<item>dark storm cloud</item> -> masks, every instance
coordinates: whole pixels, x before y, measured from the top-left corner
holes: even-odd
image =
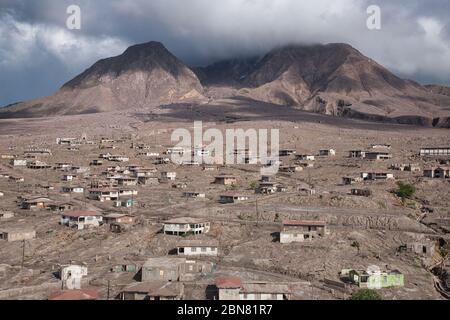
[[[240,55],[260,54],[276,46],[291,43],[314,43],[347,42],[400,75],[425,82],[438,82],[450,84],[450,42],[449,31],[450,1],[446,0],[318,0],[314,1],[288,0],[229,0],[223,1],[199,0],[38,0],[2,0],[0,4],[0,105],[52,93],[64,82],[84,69],[100,58],[120,54],[128,45],[153,40],[161,41],[176,55],[191,64],[204,64],[219,59]],[[82,30],[72,31],[65,28],[67,5],[78,4],[82,10]],[[372,4],[379,5],[382,11],[382,29],[374,32],[366,28],[367,7]]]

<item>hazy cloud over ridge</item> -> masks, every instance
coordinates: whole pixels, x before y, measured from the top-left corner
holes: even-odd
[[[424,82],[450,83],[450,1],[446,0],[377,0],[318,0],[314,1],[290,0],[227,0],[223,1],[199,0],[44,0],[1,0],[0,5],[0,105],[54,93],[64,82],[88,67],[98,59],[119,54],[129,45],[152,40],[162,41],[176,56],[191,64],[204,64],[220,59],[240,55],[261,54],[276,46],[292,43],[314,43],[347,42],[401,76]],[[68,30],[65,25],[67,16],[66,9],[69,4],[78,4],[82,11],[82,30]],[[380,5],[382,12],[382,30],[371,31],[366,28],[367,7],[372,4]]]

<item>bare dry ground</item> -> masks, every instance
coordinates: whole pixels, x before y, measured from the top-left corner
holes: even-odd
[[[251,187],[261,178],[259,165],[238,165],[222,167],[215,171],[202,171],[201,167],[185,167],[172,164],[156,166],[159,171],[177,171],[177,182],[186,182],[186,190],[174,189],[171,183],[137,187],[140,193],[135,198],[140,205],[131,209],[116,209],[110,203],[85,200],[83,195],[62,196],[58,190],[68,184],[87,186],[92,178],[80,178],[70,183],[61,181],[63,172],[51,169],[37,170],[12,168],[5,159],[1,159],[0,170],[25,177],[25,183],[16,183],[0,177],[0,191],[5,193],[0,199],[0,208],[16,212],[15,218],[0,222],[0,229],[19,226],[36,228],[37,238],[25,243],[24,268],[22,266],[23,242],[8,243],[0,240],[0,263],[4,271],[0,276],[0,290],[58,283],[53,273],[57,264],[72,261],[82,261],[88,264],[90,285],[99,288],[105,298],[108,278],[114,295],[125,285],[131,283],[134,275],[109,273],[112,266],[125,260],[141,264],[149,257],[168,255],[180,238],[160,234],[161,222],[166,218],[183,216],[204,217],[212,222],[212,231],[200,238],[214,238],[220,241],[220,257],[214,260],[219,266],[213,275],[188,284],[190,298],[204,298],[204,287],[219,275],[238,275],[245,279],[258,279],[271,281],[308,282],[297,294],[300,299],[340,299],[343,295],[323,289],[323,278],[338,280],[338,272],[344,268],[365,268],[372,264],[399,270],[405,274],[405,287],[381,291],[385,299],[441,299],[434,287],[433,277],[417,255],[397,252],[399,246],[430,235],[446,236],[420,222],[424,217],[421,210],[424,205],[435,210],[426,219],[450,218],[450,184],[448,180],[432,180],[424,178],[422,174],[387,170],[391,163],[418,163],[422,168],[430,164],[417,156],[420,148],[430,146],[447,146],[450,140],[450,130],[365,122],[302,112],[291,108],[237,99],[223,99],[200,105],[170,105],[157,108],[129,110],[121,112],[38,119],[0,120],[0,154],[20,154],[31,146],[51,148],[53,156],[40,159],[50,164],[66,162],[85,167],[101,153],[127,154],[131,162],[119,165],[135,164],[153,167],[152,160],[137,155],[137,150],[130,148],[132,142],[150,145],[152,151],[163,153],[167,147],[175,145],[170,138],[174,129],[181,128],[192,130],[194,120],[202,120],[204,128],[280,129],[281,148],[294,148],[299,153],[317,154],[320,149],[334,148],[338,154],[334,157],[316,159],[314,167],[292,174],[279,174],[272,179],[287,186],[287,192],[268,196],[256,195]],[[103,212],[131,212],[139,217],[138,223],[130,230],[121,234],[112,234],[106,225],[93,230],[77,231],[58,225],[59,215],[46,211],[31,212],[19,209],[16,202],[18,196],[31,194],[74,202],[77,208],[97,209]],[[331,235],[311,242],[285,245],[276,241],[276,234],[280,229],[280,220],[289,219],[327,220]],[[417,187],[416,202],[405,207],[392,192],[397,182],[362,182],[354,186],[342,186],[342,176],[356,176],[365,171],[393,171],[397,180],[413,183]],[[228,188],[211,183],[220,172],[238,176],[238,186],[232,191],[250,195],[249,201],[239,204],[223,205],[218,203],[218,196]],[[66,147],[56,145],[56,137],[80,137],[84,132],[89,139],[96,141],[101,137],[117,138],[126,137],[114,150],[100,149],[98,144],[80,146],[80,151],[68,151]],[[376,143],[392,144],[393,159],[379,162],[347,158],[348,150],[365,149]],[[182,192],[192,190],[206,192],[206,199],[188,200],[182,197]],[[367,198],[349,195],[352,187],[372,189],[373,195]],[[48,295],[47,289],[13,298],[43,299]],[[106,161],[102,167],[91,167],[90,176],[98,175],[113,163]],[[297,190],[303,186],[314,186],[317,194],[308,196]],[[34,184],[50,184],[56,188],[50,191],[36,188]],[[284,164],[294,164],[294,157],[282,158]],[[360,245],[360,251],[351,246],[356,240]]]

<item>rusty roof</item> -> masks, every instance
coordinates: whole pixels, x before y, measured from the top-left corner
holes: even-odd
[[[59,291],[51,294],[48,298],[48,300],[94,300],[98,299],[98,291],[95,289],[83,289],[79,290],[69,290]]]
[[[225,289],[242,288],[243,284],[241,279],[237,277],[226,277],[222,278],[217,278],[215,281],[215,285],[220,289]]]
[[[284,220],[283,223],[284,226],[325,226],[327,222],[323,221],[316,221],[298,220]]]

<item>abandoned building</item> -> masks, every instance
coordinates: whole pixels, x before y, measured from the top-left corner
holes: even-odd
[[[52,167],[44,162],[40,161],[34,161],[32,162],[27,163],[27,168],[29,169],[36,170],[49,169]]]
[[[79,186],[68,186],[70,187],[64,186],[66,187],[62,187],[61,191],[64,193],[84,193],[84,188]]]
[[[69,264],[60,266],[59,276],[62,281],[65,288],[70,290],[77,289],[81,289],[82,283],[82,278],[88,275],[88,267],[84,264]]]
[[[313,161],[315,160],[315,156],[314,155],[304,154],[298,154],[300,155],[296,155],[296,160],[305,161]]]
[[[441,166],[437,167],[433,167],[424,169],[424,177],[431,178],[441,179],[445,179],[450,178],[450,167],[446,166]]]
[[[218,249],[219,245],[218,241],[214,240],[185,240],[180,242],[177,246],[177,254],[181,256],[218,256]]]
[[[343,177],[342,180],[343,180],[343,184],[346,185],[352,185],[356,183],[362,182],[363,180],[363,178],[361,177]]]
[[[284,244],[287,243],[298,242],[311,241],[318,237],[322,237],[330,233],[327,228],[327,223],[323,221],[315,221],[293,220],[286,220],[282,222],[282,227],[280,233],[280,242]]]
[[[366,152],[365,154],[365,158],[369,160],[387,160],[392,159],[392,154],[384,152]]]
[[[409,243],[405,246],[405,248],[407,252],[411,252],[416,254],[425,256],[432,257],[436,251],[436,243],[432,241],[419,241],[415,242]]]
[[[157,301],[162,300],[182,300],[184,293],[184,284],[180,282],[176,282],[155,280],[156,281],[149,281],[130,285],[124,289],[119,295],[117,299],[122,300],[153,300]]]
[[[126,224],[133,224],[135,221],[135,217],[127,214],[113,213],[105,215],[104,214],[103,219],[104,223],[109,224],[113,223]]]
[[[161,281],[189,281],[190,279],[194,279],[198,276],[208,274],[214,271],[215,266],[212,262],[188,260],[182,257],[159,257],[148,259],[142,267],[141,274],[142,282],[158,280]]]
[[[350,151],[349,152],[349,158],[365,158],[366,154],[366,152],[361,150],[352,150]]]
[[[103,202],[106,201],[114,201],[118,200],[119,196],[119,193],[117,189],[111,188],[95,188],[89,190],[89,199]]]
[[[49,205],[50,210],[58,212],[62,212],[70,210],[72,210],[74,206],[73,203],[65,202],[55,202]]]
[[[391,180],[395,179],[394,174],[390,173],[380,172],[373,172],[367,173],[363,172],[365,173],[361,173],[361,178],[362,176],[363,180]]]
[[[178,218],[164,221],[163,226],[163,230],[164,234],[169,235],[175,235],[180,236],[194,234],[192,235],[208,233],[210,229],[210,222],[204,220],[187,217],[183,218]]]
[[[321,149],[323,150],[319,150],[319,156],[324,157],[334,156],[336,155],[336,151],[333,149]]]
[[[226,185],[236,185],[237,183],[237,178],[234,176],[226,175],[223,175],[215,177],[215,181],[214,182],[215,184]]]
[[[351,192],[351,194],[355,196],[359,196],[370,197],[372,195],[372,191],[369,189],[352,189]]]
[[[219,278],[215,280],[215,294],[213,295],[213,299],[218,300],[243,300],[252,301],[285,300],[289,300],[291,296],[291,290],[288,284],[263,282],[243,282],[239,277],[228,277],[226,278]]]
[[[280,166],[279,171],[279,172],[288,173],[293,173],[302,171],[304,169],[300,166]]]
[[[289,156],[294,155],[296,154],[296,150],[292,149],[281,149],[279,152],[279,156],[281,157],[285,157]]]
[[[340,274],[342,280],[350,282],[357,285],[361,288],[374,289],[380,289],[394,287],[400,287],[404,286],[404,276],[401,272],[397,270],[387,271],[382,271],[379,267],[375,266],[371,266],[364,270],[343,269]]]
[[[43,197],[39,197],[37,198],[23,199],[21,202],[21,208],[27,210],[44,210],[49,209],[50,206],[53,201],[51,199]]]
[[[161,179],[164,181],[172,181],[176,180],[177,174],[176,172],[167,172],[163,171],[165,172],[161,172]]]
[[[199,198],[206,198],[206,194],[201,192],[188,191],[183,193],[183,197],[188,198],[194,199]]]
[[[420,156],[425,157],[446,157],[450,156],[450,147],[438,147],[434,148],[422,148],[420,151]]]
[[[18,228],[9,228],[7,229],[0,229],[0,240],[5,240],[8,242],[22,241],[34,239],[36,236],[36,231],[34,230]]]
[[[86,228],[93,227],[98,227],[102,224],[103,220],[102,214],[94,211],[69,211],[61,214],[60,224],[70,227],[77,228],[78,230],[82,230]]]
[[[20,166],[27,166],[27,160],[25,159],[14,159],[10,161],[10,164],[15,167]]]
[[[219,203],[226,204],[238,203],[241,202],[246,201],[250,198],[248,196],[240,194],[232,193],[227,193],[219,196]]]
[[[14,217],[14,213],[10,211],[0,211],[0,220],[5,220],[10,219]]]

